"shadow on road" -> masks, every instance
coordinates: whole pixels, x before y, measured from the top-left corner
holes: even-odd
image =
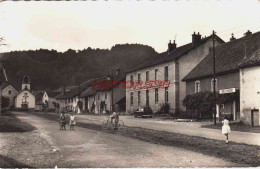
[[[35,127],[27,123],[23,122],[16,117],[16,116],[9,112],[8,112],[4,114],[0,117],[0,132],[28,132],[32,131],[36,129]]]
[[[31,168],[31,167],[27,165],[17,161],[11,158],[1,155],[0,156],[0,167],[3,168]]]

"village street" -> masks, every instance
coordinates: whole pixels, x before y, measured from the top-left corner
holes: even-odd
[[[37,128],[35,131],[22,133],[0,133],[1,145],[0,155],[11,158],[27,166],[34,167],[53,167],[56,165],[59,167],[185,167],[228,167],[243,166],[243,165],[230,162],[222,159],[192,151],[172,146],[168,146],[153,144],[135,139],[130,138],[115,134],[112,134],[100,131],[88,129],[83,127],[76,127],[75,131],[70,131],[67,126],[67,131],[60,131],[58,123],[55,121],[22,112],[14,112],[15,115],[23,122],[29,123]],[[18,146],[22,139],[24,146],[17,149],[13,143],[17,143]],[[31,155],[40,150],[40,156]],[[93,116],[89,116],[85,121],[90,121]],[[43,151],[40,143],[45,142]],[[27,150],[25,150],[33,146],[33,150]],[[12,147],[12,150],[5,150],[9,147]],[[39,139],[44,141],[39,143]],[[42,160],[40,164],[36,162]],[[31,142],[30,140],[35,140],[35,142]]]

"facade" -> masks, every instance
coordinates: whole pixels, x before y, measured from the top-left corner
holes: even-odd
[[[177,48],[175,43],[169,43],[167,51],[151,57],[146,61],[137,66],[127,73],[126,77],[126,81],[141,81],[144,83],[151,80],[154,81],[167,81],[169,85],[157,89],[151,87],[147,89],[141,88],[126,88],[126,110],[130,113],[142,106],[150,106],[155,113],[160,109],[163,104],[168,103],[170,106],[170,112],[173,113],[183,111],[185,111],[185,107],[182,106],[182,101],[186,95],[186,82],[180,80],[184,77],[202,60],[207,56],[209,52],[212,47],[212,38],[211,36],[203,38],[202,39],[200,34],[195,34],[195,32],[192,36],[192,43],[187,44]],[[217,37],[216,38],[216,45],[223,43],[224,41]]]
[[[227,98],[233,98],[231,99],[227,99],[228,101],[224,103],[220,103],[217,106],[217,117],[222,118],[222,120],[225,115],[231,117],[231,120],[240,121],[240,120],[249,125],[251,116],[249,110],[251,111],[253,105],[251,104],[257,105],[256,103],[257,99],[252,97],[249,93],[255,92],[255,85],[257,85],[257,81],[252,81],[257,78],[257,67],[245,70],[240,67],[241,63],[245,61],[247,57],[252,55],[260,49],[260,32],[252,34],[250,33],[246,33],[245,36],[239,39],[235,39],[232,35],[231,41],[220,45],[215,48],[216,89],[220,97],[224,95]],[[186,88],[187,94],[193,94],[197,92],[204,91],[212,91],[213,85],[213,58],[212,52],[204,59],[185,77],[181,80],[186,81]],[[252,75],[252,69],[255,72]],[[247,44],[245,48],[245,43]]]
[[[31,93],[30,88],[31,90],[31,86],[29,76],[24,76],[23,79],[22,85],[22,89],[16,97],[15,100],[15,108],[18,109],[35,109],[35,96]]]
[[[258,126],[260,126],[260,117],[259,113],[260,107],[260,49],[255,52],[249,57],[245,58],[240,65],[240,88],[241,86],[240,95],[240,103],[241,117],[240,117],[243,122],[249,125]]]
[[[126,79],[124,75],[120,75],[116,73],[113,80],[118,81],[118,82],[113,83],[113,85],[110,77],[104,77],[93,79],[91,84],[86,90],[81,93],[80,97],[83,102],[83,110],[97,114],[102,114],[112,112],[115,105],[118,105],[119,109],[119,110],[116,111],[125,111],[125,100],[124,102],[125,94],[125,89],[122,82]],[[111,84],[111,86],[108,85]]]
[[[15,98],[18,94],[19,93],[15,87],[10,84],[9,85],[6,81],[6,84],[3,85],[2,92],[2,96],[5,96],[3,97],[9,98],[9,106],[6,108],[10,109],[8,108],[13,108],[15,104]]]

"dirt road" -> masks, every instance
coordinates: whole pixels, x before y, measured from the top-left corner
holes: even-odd
[[[23,133],[8,133],[8,138],[5,133],[0,133],[0,138],[3,143],[0,151],[2,156],[14,159],[18,162],[30,167],[53,167],[56,165],[59,167],[234,167],[242,166],[235,163],[214,157],[171,146],[166,146],[153,144],[122,136],[79,127],[77,127],[75,131],[60,131],[57,122],[38,117],[34,115],[16,112],[17,117],[24,122],[31,124],[37,128],[36,131]],[[10,143],[16,141],[16,147],[15,152],[7,148],[15,148]],[[7,141],[13,138],[17,139],[10,142]],[[21,137],[22,139],[27,141],[20,142]],[[29,148],[33,146],[33,150]]]

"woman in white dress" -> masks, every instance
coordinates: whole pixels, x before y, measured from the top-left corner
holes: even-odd
[[[70,123],[69,121],[70,126],[70,130],[74,130],[74,126],[76,125],[75,117],[73,113],[70,117]]]
[[[222,135],[223,133],[226,137],[226,143],[230,142],[228,140],[228,135],[230,134],[231,130],[229,125],[229,121],[227,117],[225,116],[224,120],[222,122],[223,126],[222,127]]]

